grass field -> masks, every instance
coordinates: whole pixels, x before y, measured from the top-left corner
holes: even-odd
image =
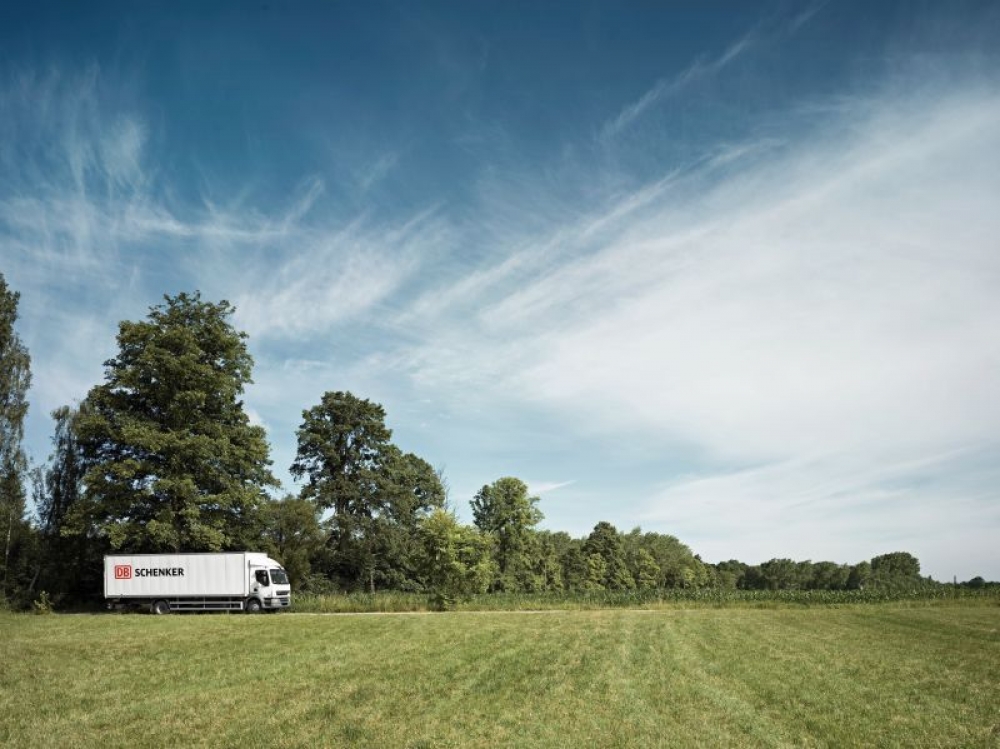
[[[868,606],[789,608],[668,608],[646,611],[610,610],[531,613],[470,613],[330,616],[283,614],[274,616],[0,615],[0,745],[15,747],[191,745],[236,746],[435,746],[1000,746],[1000,606],[992,605]]]

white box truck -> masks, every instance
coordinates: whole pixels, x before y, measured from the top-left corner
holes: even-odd
[[[218,553],[110,555],[104,557],[104,594],[109,608],[147,608],[156,615],[177,611],[244,611],[248,613],[283,610],[290,606],[290,584],[285,571],[280,564],[263,553],[247,552]]]

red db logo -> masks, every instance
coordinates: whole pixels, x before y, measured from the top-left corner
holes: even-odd
[[[116,565],[114,569],[115,579],[119,580],[132,579],[132,569],[131,565]]]

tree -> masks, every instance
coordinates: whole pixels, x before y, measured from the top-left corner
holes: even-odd
[[[649,532],[644,533],[637,527],[622,537],[633,576],[637,573],[636,561],[640,548],[651,555],[657,567],[657,581],[655,587],[671,588],[702,584],[707,581],[704,566],[692,553],[690,548],[671,535]]]
[[[587,571],[584,586],[585,590],[603,590],[607,588],[608,566],[603,556],[598,553],[590,553],[585,556]]]
[[[446,493],[441,481],[441,474],[428,463],[414,454],[402,452],[392,445],[386,452],[379,476],[379,490],[383,498],[384,510],[379,519],[373,564],[376,579],[385,587],[406,590],[415,590],[421,587],[418,558],[419,554],[419,524],[430,512],[445,507]]]
[[[852,590],[859,590],[864,588],[868,583],[871,577],[872,571],[871,564],[867,561],[863,561],[850,568],[846,585],[847,589]]]
[[[484,485],[471,502],[475,526],[483,533],[495,538],[498,575],[493,587],[505,590],[523,590],[532,588],[530,558],[528,554],[533,529],[544,516],[536,506],[540,498],[529,496],[527,484],[516,478],[504,476],[490,485]]]
[[[814,563],[810,585],[811,589],[828,590],[841,590],[846,589],[851,569],[845,565],[841,565],[828,561]]]
[[[562,577],[564,589],[572,591],[581,591],[587,589],[590,570],[588,561],[582,550],[583,543],[578,539],[571,539],[569,544],[565,546],[560,554],[560,559],[562,570]]]
[[[440,609],[451,608],[458,597],[475,593],[484,592],[493,576],[493,567],[487,540],[472,528],[460,524],[452,513],[442,508],[438,508],[420,520],[418,537],[420,545],[419,566],[434,607]]]
[[[265,489],[278,485],[271,473],[264,428],[251,424],[240,397],[250,382],[253,361],[245,346],[246,334],[235,330],[229,322],[235,309],[227,302],[205,303],[198,293],[164,297],[165,303],[151,308],[147,320],[119,323],[118,356],[105,362],[105,383],[90,390],[76,423],[85,464],[85,498],[71,514],[71,532],[97,535],[111,550],[133,552],[215,551],[244,548],[259,540],[256,514],[266,498]]]
[[[17,584],[15,572],[22,566],[18,556],[19,550],[23,549],[31,530],[25,516],[26,501],[25,486],[28,464],[22,445],[24,421],[28,407],[27,394],[30,384],[30,356],[14,327],[20,295],[9,289],[4,278],[0,272],[0,532],[3,545],[2,572],[0,579],[0,600],[6,599]]]
[[[622,537],[613,525],[602,520],[595,527],[584,543],[583,552],[589,558],[596,556],[604,562],[604,572],[603,587],[610,590],[630,590],[636,587],[635,581],[628,567],[626,559]],[[591,571],[594,572],[595,568],[591,563]]]
[[[300,587],[311,571],[312,559],[322,547],[324,539],[317,514],[316,506],[307,500],[289,495],[280,500],[272,499],[265,504],[261,516],[265,549],[282,564],[294,587]]]
[[[716,564],[718,586],[722,588],[731,589],[744,588],[744,579],[748,565],[737,560],[733,559]]]
[[[431,510],[444,504],[445,493],[438,474],[430,465],[415,455],[403,453],[391,443],[391,431],[385,424],[385,411],[381,405],[346,392],[326,392],[317,406],[303,412],[303,421],[297,433],[298,447],[296,458],[291,467],[293,477],[307,479],[300,495],[322,510],[332,510],[329,520],[330,574],[346,586],[366,585],[373,592],[376,584],[397,587],[416,587],[413,555],[418,520]]]
[[[779,590],[792,589],[796,587],[798,578],[798,572],[797,565],[793,560],[785,558],[776,558],[760,564],[760,571],[764,580],[764,587],[773,590]]]
[[[563,572],[560,551],[563,545],[562,537],[567,534],[555,534],[548,531],[540,531],[535,533],[533,568],[536,590],[564,590]]]
[[[51,415],[56,424],[52,438],[53,450],[45,476],[45,493],[37,509],[43,535],[51,537],[59,537],[69,509],[77,504],[82,494],[84,471],[84,463],[76,430],[77,410],[64,406],[53,411]]]
[[[920,571],[920,565],[917,558],[906,552],[894,552],[873,557],[871,561],[871,569],[873,575],[884,578],[918,578]]]
[[[100,547],[85,536],[64,534],[68,519],[83,498],[84,460],[77,432],[78,410],[63,405],[51,413],[55,426],[52,442],[53,447],[44,476],[44,486],[40,488],[35,504],[40,524],[43,563],[40,587],[48,592],[56,603],[81,598],[85,591],[98,589],[100,582]]]
[[[655,589],[659,586],[660,569],[651,553],[646,548],[639,548],[630,560],[630,568],[637,587],[641,590]]]

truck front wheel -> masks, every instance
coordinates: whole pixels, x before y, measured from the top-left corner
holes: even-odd
[[[151,613],[158,615],[170,614],[170,608],[169,603],[165,600],[156,600],[151,607]]]
[[[254,598],[247,601],[246,606],[246,612],[249,614],[257,614],[261,613],[262,609],[261,603],[259,599]]]

